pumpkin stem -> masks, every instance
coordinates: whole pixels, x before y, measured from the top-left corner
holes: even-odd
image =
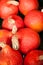
[[[43,55],[40,55],[39,58],[39,60],[43,60]]]
[[[12,28],[12,34],[15,34],[17,32],[17,26],[16,27],[15,20],[11,19],[11,18],[8,18],[8,22],[9,24],[13,25],[13,28]],[[14,24],[14,25],[13,24]]]
[[[6,44],[2,42],[0,42],[0,48],[2,48],[6,47]]]
[[[8,23],[13,24],[15,23],[15,20],[14,20],[9,17],[8,19]]]
[[[41,9],[41,12],[43,12],[43,9]]]
[[[19,42],[17,36],[13,36],[12,39],[12,48],[16,50],[20,49],[19,48]]]
[[[12,34],[15,34],[17,32],[17,28],[15,24],[12,29]]]
[[[12,0],[7,2],[9,4],[11,4],[17,6],[19,5],[19,2],[17,1]]]

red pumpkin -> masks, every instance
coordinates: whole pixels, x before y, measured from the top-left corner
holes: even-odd
[[[38,2],[38,0],[20,0],[19,3],[20,1],[19,5],[19,9],[20,11],[23,15],[27,15],[27,14],[30,10],[37,9],[39,5]]]
[[[0,19],[1,17],[1,9],[0,11]],[[0,3],[0,8],[1,6],[1,1]]]
[[[0,43],[0,48],[3,48],[1,49],[0,50],[0,65],[23,65],[23,60],[21,54],[20,55],[19,51],[17,51],[13,50],[10,46],[3,43]]]
[[[2,23],[2,28],[4,28],[12,31],[12,33],[14,33],[19,29],[24,27],[23,19],[19,16],[15,15],[13,15],[5,19],[4,20]]]
[[[25,58],[24,61],[24,65],[43,65],[43,50],[33,50],[29,52],[28,53]]]
[[[38,32],[41,32],[43,27],[42,28],[43,24],[43,18],[42,13],[38,10],[32,10],[25,16],[24,21],[25,26],[30,28]]]
[[[13,14],[17,14],[18,12],[18,7],[19,3],[16,1],[8,1],[4,3],[2,1],[3,6],[2,4],[0,8],[1,8],[1,18],[5,19],[7,17]]]
[[[1,29],[0,32],[0,42],[3,42],[9,45],[11,45],[11,41],[12,33],[10,31],[3,29]]]
[[[41,9],[42,17],[43,20],[43,9]],[[43,27],[43,22],[42,24],[42,29]]]
[[[39,34],[31,29],[27,28],[23,28],[23,29],[18,30],[14,36],[12,38],[12,47],[16,50],[17,48],[17,51],[19,46],[19,50],[23,53],[25,54],[29,51],[38,47],[40,43],[40,39]],[[15,43],[14,44],[14,42],[15,42]]]
[[[3,1],[3,3],[7,1],[10,1],[8,0],[1,0],[2,3]]]

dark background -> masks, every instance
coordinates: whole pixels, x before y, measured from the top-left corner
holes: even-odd
[[[40,7],[42,7],[43,9],[43,0],[38,0],[39,2]]]
[[[41,43],[38,49],[39,49],[43,50],[43,31],[39,33],[41,39]],[[39,2],[39,9],[41,10],[43,7],[43,0],[38,0]]]
[[[43,31],[39,33],[41,40],[41,41],[40,45],[38,49],[41,50],[43,50]],[[43,0],[38,0],[39,2],[39,9],[40,11],[43,7]],[[0,28],[1,30],[1,25],[3,20],[0,18]],[[24,17],[19,11],[19,15],[23,18]],[[17,1],[18,1],[19,0],[17,0]]]

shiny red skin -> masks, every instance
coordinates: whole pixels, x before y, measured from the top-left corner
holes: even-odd
[[[4,19],[13,14],[17,14],[18,12],[18,4],[17,6],[12,4],[8,4],[7,2],[9,1],[5,2],[3,2],[5,3],[1,2],[2,4],[0,8],[1,12],[1,18]]]
[[[24,21],[25,26],[30,28],[36,31],[37,32],[41,32],[42,30],[43,22],[43,18],[42,13],[38,10],[32,10],[25,16]]]
[[[23,65],[23,60],[21,55],[19,51],[17,51],[13,50],[10,46],[6,45],[3,49],[2,47],[2,50],[0,50],[1,51],[0,54],[0,65]]]
[[[10,0],[1,0],[1,2],[5,3],[6,2]]]
[[[11,41],[12,33],[10,31],[3,29],[1,29],[0,32],[0,42],[3,42],[9,45],[11,45]]]
[[[0,13],[0,19],[1,17],[1,11]],[[1,6],[1,1],[0,3],[0,8]]]
[[[42,56],[43,58],[43,50],[33,50],[29,52],[28,53],[25,58],[24,61],[24,65],[43,65],[43,60],[39,58]]]
[[[43,11],[41,11],[42,15],[42,20],[43,18]],[[42,29],[43,27],[43,21],[42,23]],[[42,8],[42,10],[43,10],[43,9]]]
[[[23,20],[20,16],[16,15],[13,15],[3,20],[2,24],[2,28],[9,29],[7,30],[12,30],[14,25],[16,25],[17,29],[25,27],[24,26]],[[9,18],[14,20],[15,22],[11,24],[11,21],[9,24],[8,20]]]
[[[27,15],[28,12],[34,9],[38,9],[39,3],[38,5],[38,0],[20,0],[19,3],[20,1],[19,5],[19,9],[20,11],[23,15]]]
[[[16,35],[18,38],[20,46],[19,50],[23,53],[25,54],[29,52],[27,51],[29,51],[36,48],[40,45],[40,38],[38,33],[29,28],[25,28],[18,30],[18,32],[16,34]]]

